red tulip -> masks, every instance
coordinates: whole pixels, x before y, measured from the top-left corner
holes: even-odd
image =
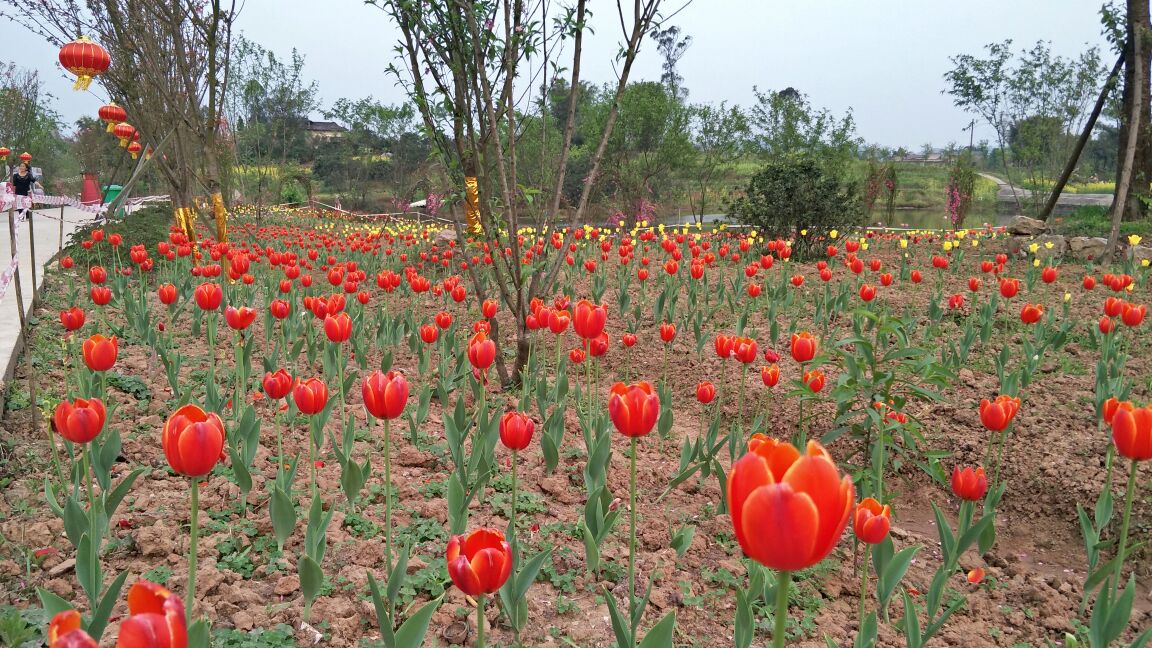
[[[770,388],[775,386],[778,384],[780,375],[779,368],[775,363],[769,366],[762,367],[761,372],[762,381],[765,386]]]
[[[980,418],[983,425],[990,431],[1000,432],[1007,428],[1017,414],[1021,403],[1020,399],[1000,394],[994,401],[982,400],[979,407]]]
[[[651,384],[645,381],[630,385],[618,382],[613,385],[610,392],[608,406],[610,418],[618,431],[627,437],[641,437],[649,434],[659,418],[660,401]]]
[[[118,354],[118,340],[116,336],[107,339],[102,335],[96,334],[85,340],[82,346],[82,351],[84,360],[89,369],[93,371],[107,371],[115,364]]]
[[[1090,275],[1086,275],[1083,279],[1082,285],[1085,290],[1093,290],[1096,285],[1096,279]]]
[[[1119,317],[1122,313],[1124,309],[1125,303],[1123,300],[1115,297],[1107,297],[1104,302],[1104,313],[1110,317]]]
[[[404,374],[396,371],[388,371],[387,373],[377,370],[364,379],[362,386],[362,396],[365,407],[372,416],[381,419],[393,419],[398,417],[402,414],[409,396],[409,387]]]
[[[293,385],[293,380],[291,376],[285,369],[281,368],[274,372],[266,372],[262,380],[262,386],[265,394],[269,399],[278,400],[285,398],[291,390]]]
[[[73,443],[80,444],[87,443],[93,439],[102,431],[106,418],[106,411],[105,407],[100,399],[84,399],[80,398],[72,402],[65,400],[58,404],[51,419],[56,432]]]
[[[352,329],[352,324],[350,316],[345,312],[340,312],[334,316],[329,314],[324,321],[324,327],[325,333],[329,340],[336,343],[340,343],[350,340]]]
[[[112,296],[112,292],[107,286],[95,285],[90,288],[90,296],[93,303],[98,306],[106,306],[110,301]]]
[[[1118,407],[1111,418],[1112,435],[1115,446],[1120,455],[1136,461],[1143,461],[1152,459],[1152,407],[1136,408]]]
[[[282,320],[288,317],[291,309],[289,302],[281,299],[274,299],[269,304],[269,310],[271,315],[278,320]]]
[[[430,324],[428,325],[422,325],[419,330],[419,334],[423,342],[427,344],[433,344],[438,340],[439,332],[438,328]]]
[[[435,321],[438,327],[444,330],[448,329],[451,325],[453,320],[452,315],[446,312],[442,311],[435,316]]]
[[[922,273],[918,270],[913,270],[910,274],[910,278],[913,283],[917,284],[921,283],[922,279]]]
[[[863,284],[860,286],[859,295],[864,302],[871,302],[875,297],[877,291],[875,287],[868,284]]]
[[[569,356],[569,361],[573,364],[580,364],[586,359],[586,355],[585,351],[581,348],[576,348],[569,351],[568,358]]]
[[[988,485],[983,467],[966,467],[962,470],[957,465],[952,473],[951,484],[954,495],[968,501],[978,501],[982,500],[987,491]]]
[[[890,528],[890,507],[882,504],[870,497],[861,501],[857,506],[854,519],[853,530],[858,539],[866,544],[880,544],[888,535]]]
[[[965,304],[965,296],[961,293],[957,293],[950,296],[948,302],[948,308],[951,310],[959,310],[963,308]]]
[[[1021,320],[1024,324],[1034,324],[1040,321],[1043,316],[1043,306],[1039,304],[1025,304],[1022,308],[1020,316]]]
[[[968,287],[971,292],[978,292],[980,287],[980,282],[978,278],[973,277],[968,279]]]
[[[661,323],[659,329],[661,340],[666,343],[670,343],[674,340],[676,333],[676,328],[674,324],[668,323]]]
[[[181,599],[162,586],[140,579],[132,587],[127,594],[128,617],[121,626],[116,648],[184,648],[187,644],[187,630],[184,604]]]
[[[793,275],[791,278],[791,282],[794,287],[798,287],[802,286],[804,279],[802,275]]]
[[[69,256],[66,256],[61,259],[60,264],[63,269],[70,269],[74,266],[74,262],[73,258]]]
[[[256,315],[256,311],[249,307],[243,306],[238,309],[229,305],[225,311],[225,319],[228,326],[234,330],[244,330],[254,322]]]
[[[328,398],[328,392],[326,384],[318,378],[311,378],[305,381],[297,381],[293,389],[293,399],[300,412],[307,415],[313,415],[322,411],[327,404]]]
[[[597,337],[604,329],[607,317],[607,308],[602,305],[597,306],[586,300],[581,300],[576,304],[572,322],[573,328],[577,335],[585,339],[592,339]]]
[[[622,335],[621,340],[622,344],[627,348],[630,348],[636,344],[638,340],[636,335],[632,333],[626,333]]]
[[[70,309],[60,311],[59,318],[62,325],[67,331],[74,331],[80,328],[84,325],[86,317],[84,311],[79,306],[75,306]]]
[[[1106,335],[1111,333],[1114,330],[1115,326],[1114,320],[1106,316],[1102,316],[1099,321],[1099,328],[1100,332]]]
[[[521,451],[528,447],[534,433],[535,423],[529,416],[521,412],[509,411],[501,417],[499,425],[499,433],[500,439],[504,446],[513,451]]]
[[[816,354],[818,346],[817,341],[809,332],[803,331],[798,333],[794,333],[791,340],[791,354],[794,360],[799,363],[804,363],[812,361]]]
[[[163,284],[159,286],[157,291],[159,300],[165,305],[172,305],[177,299],[178,295],[176,287],[172,284]]]
[[[89,278],[91,283],[96,284],[103,284],[107,279],[107,272],[103,267],[96,265],[98,266],[92,266],[89,270]]]
[[[892,274],[887,272],[879,275],[880,282],[882,286],[890,286],[893,282],[894,278]]]
[[[551,310],[549,315],[548,324],[550,331],[557,336],[563,334],[568,327],[571,321],[569,312],[566,310]],[[545,312],[543,309],[541,312]]]
[[[1133,327],[1139,326],[1144,320],[1147,310],[1146,305],[1137,305],[1125,303],[1121,315],[1121,319],[1126,326]]]
[[[1002,278],[1000,282],[999,289],[1002,296],[1007,299],[1011,299],[1018,293],[1020,286],[1019,280],[1010,278]]]
[[[98,644],[91,637],[88,633],[81,629],[82,621],[80,613],[72,608],[54,615],[49,624],[47,640],[49,648],[98,648]]]
[[[197,286],[194,292],[194,298],[199,308],[205,311],[212,311],[218,309],[222,301],[223,297],[222,289],[218,284],[210,282],[206,282]]]
[[[609,348],[609,338],[607,332],[603,332],[598,336],[591,340],[587,341],[588,352],[593,357],[600,357],[606,354]]]
[[[707,405],[712,402],[716,396],[716,387],[710,382],[706,381],[699,383],[696,387],[696,396],[699,403]]]
[[[497,592],[507,580],[511,572],[512,564],[512,552],[502,533],[495,529],[481,527],[467,536],[453,536],[448,543],[446,559],[448,571],[452,581],[464,594],[473,597]]]
[[[727,480],[727,496],[736,537],[745,555],[767,567],[784,571],[794,571],[807,568],[823,560],[837,544],[852,512],[855,491],[850,476],[843,477],[827,452],[818,442],[810,441],[803,456],[793,445],[756,434],[748,444],[749,451],[732,468]]]
[[[162,448],[169,464],[176,473],[189,477],[200,477],[209,474],[220,458],[226,436],[223,423],[215,413],[207,413],[198,406],[190,404],[182,407],[170,416],[164,426],[162,433]]]
[[[747,287],[746,291],[749,297],[754,299],[759,297],[762,293],[762,288],[760,284],[756,283],[750,283]]]
[[[1057,278],[1057,269],[1051,266],[1047,266],[1043,268],[1041,274],[1041,278],[1044,283],[1053,283]]]
[[[715,352],[720,359],[727,359],[732,357],[733,349],[736,337],[721,334],[716,336],[714,343]]]
[[[468,341],[467,354],[469,361],[475,369],[483,372],[489,368],[494,363],[496,354],[496,346],[494,341],[488,338],[487,334],[483,332],[479,332]]]

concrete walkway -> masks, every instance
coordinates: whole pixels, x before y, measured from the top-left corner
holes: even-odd
[[[1032,190],[1014,186],[999,177],[986,173],[979,173],[979,175],[996,183],[998,187],[997,196],[997,202],[1001,204],[1009,204],[1015,207],[1018,198],[1020,202],[1029,202],[1033,194]],[[1057,206],[1072,208],[1083,206],[1097,206],[1110,207],[1113,197],[1112,193],[1104,194],[1079,194],[1063,192],[1058,199]]]
[[[71,234],[82,225],[93,222],[94,214],[71,207],[47,207],[33,211],[31,215],[35,252],[35,290],[39,289],[44,279],[44,266],[57,255],[61,248],[61,241],[66,245]],[[19,355],[21,340],[20,319],[17,306],[16,283],[13,279],[0,303],[0,371],[0,382],[6,383],[11,376]],[[25,221],[17,230],[17,247],[20,256],[19,271],[25,317],[31,312],[34,289],[32,247],[29,243],[29,222]],[[0,268],[7,268],[12,257],[11,240],[7,225],[8,215],[6,210],[1,216],[6,226],[0,228]]]

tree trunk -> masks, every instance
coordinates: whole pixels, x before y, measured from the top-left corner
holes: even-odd
[[[1075,169],[1100,115],[1112,88],[1112,84],[1122,68],[1125,60],[1125,56],[1122,52],[1103,85],[1099,96],[1068,161],[1061,175],[1053,187],[1045,205],[1043,209],[1037,218],[1052,224],[1054,209],[1063,190]]]
[[[1112,259],[1116,250],[1121,220],[1125,213],[1133,179],[1136,155],[1140,129],[1145,128],[1142,116],[1144,108],[1144,97],[1139,93],[1135,93],[1131,106],[1131,111],[1128,115],[1129,128],[1124,142],[1125,146],[1121,160],[1121,173],[1118,179],[1113,209],[1111,229],[1106,249],[1100,261]],[[1137,56],[1129,61],[1134,87],[1139,87],[1144,83],[1146,60]],[[1129,24],[1129,40],[1133,39],[1134,25]]]
[[[1147,114],[1152,103],[1148,71],[1149,63],[1152,59],[1152,42],[1149,38],[1150,28],[1149,0],[1127,0],[1126,7],[1127,38],[1124,45],[1125,69],[1120,129],[1118,135],[1119,152],[1117,173],[1118,183],[1125,170],[1125,154],[1128,138],[1128,131],[1132,124],[1130,116],[1139,113],[1140,119],[1137,128],[1136,148],[1133,156],[1130,182],[1127,186],[1125,198],[1122,205],[1118,193],[1113,208],[1119,205],[1124,207],[1122,217],[1125,221],[1141,218],[1147,210],[1142,199],[1147,197],[1152,179],[1152,122]],[[1138,60],[1141,73],[1138,79],[1135,73]],[[1141,108],[1137,111],[1133,109],[1137,102]]]

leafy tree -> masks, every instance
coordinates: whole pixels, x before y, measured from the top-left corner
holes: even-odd
[[[749,132],[748,119],[739,106],[728,106],[724,101],[718,105],[698,104],[691,106],[690,139],[695,152],[687,169],[687,176],[691,185],[690,202],[695,220],[699,223],[706,213],[710,194],[731,182],[737,163],[744,155]]]
[[[1098,92],[1104,73],[1097,48],[1091,48],[1076,58],[1066,58],[1053,54],[1048,43],[1040,40],[1032,48],[1013,53],[1011,40],[986,45],[987,56],[983,57],[965,54],[952,57],[953,69],[944,75],[950,87],[945,91],[952,96],[955,105],[981,118],[995,130],[1002,154],[1002,166],[1008,181],[1013,185],[1013,169],[1021,167],[1037,182],[1043,182],[1042,169],[1055,167],[1070,153],[1072,138],[1064,136],[1077,132]],[[1027,165],[1012,147],[1013,127],[1033,118],[1047,119],[1017,128],[1018,142],[1024,145],[1024,158],[1047,158],[1042,163]],[[1047,124],[1048,134],[1059,134],[1060,145],[1042,151],[1031,131],[1042,131],[1041,124]],[[1038,192],[1033,196],[1038,204],[1045,198]]]
[[[844,181],[811,156],[801,155],[771,160],[751,178],[743,195],[729,204],[729,214],[737,220],[756,227],[768,237],[794,237],[793,253],[802,258],[811,255],[814,246],[832,230],[859,222],[860,202],[855,183]]]
[[[329,159],[322,163],[318,156],[317,175],[321,179],[342,187],[344,192],[354,196],[361,205],[367,200],[368,181],[383,181],[396,200],[403,203],[409,202],[415,187],[423,179],[418,170],[429,156],[431,149],[416,120],[416,112],[409,104],[385,105],[370,96],[356,101],[342,98],[324,113],[327,118],[335,120],[350,129],[346,136],[323,145],[325,158],[335,153],[343,158],[343,164]]]
[[[653,30],[652,38],[657,44],[657,48],[663,59],[662,66],[661,82],[667,86],[672,96],[681,102],[687,101],[688,90],[683,85],[683,78],[679,73],[677,69],[678,62],[686,53],[692,42],[692,37],[688,35],[682,35],[681,29],[677,26],[669,26],[662,29]]]
[[[0,143],[12,149],[13,153],[8,162],[10,166],[16,164],[18,155],[26,150],[34,155],[34,165],[42,167],[50,176],[45,186],[52,190],[52,183],[75,173],[68,155],[68,147],[60,129],[59,115],[49,107],[55,98],[44,90],[43,83],[36,71],[19,67],[14,63],[0,63]]]
[[[752,135],[750,143],[754,152],[769,160],[801,154],[820,163],[835,175],[845,172],[856,156],[862,140],[856,136],[854,119],[850,110],[841,118],[835,117],[829,110],[813,108],[807,96],[790,87],[778,92],[767,92],[754,88],[757,103],[751,107],[748,117]]]

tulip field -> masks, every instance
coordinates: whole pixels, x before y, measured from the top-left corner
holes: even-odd
[[[956,231],[833,231],[803,259],[790,242],[742,228],[617,226],[523,230],[508,249],[481,234],[403,222],[375,223],[301,210],[233,221],[230,242],[191,241],[176,227],[163,240],[144,240],[132,220],[86,231],[53,263],[34,316],[31,351],[10,387],[0,463],[0,644],[84,646],[675,646],[1143,646],[1152,638],[1152,487],[1152,336],[1148,336],[1149,267],[1132,251],[1104,266],[1053,257],[1043,245],[989,227]],[[521,272],[543,280],[511,283]]]

